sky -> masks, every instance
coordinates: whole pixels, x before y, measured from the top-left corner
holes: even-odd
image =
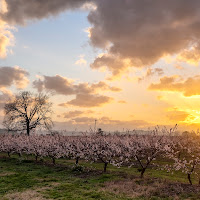
[[[42,92],[50,94],[50,100],[53,104],[53,113],[52,117],[56,129],[75,130],[88,130],[94,127],[95,120],[97,120],[97,126],[105,130],[123,130],[146,129],[157,125],[161,126],[172,127],[177,123],[180,130],[197,130],[200,125],[200,69],[199,65],[200,57],[200,1],[195,0],[74,0],[0,0],[0,124],[4,118],[3,107],[5,102],[19,92],[25,90],[35,93]]]

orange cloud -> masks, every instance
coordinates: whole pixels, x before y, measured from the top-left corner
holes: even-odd
[[[167,118],[171,121],[177,123],[181,121],[185,121],[186,119],[190,114],[184,111],[181,111],[176,110],[172,111],[168,111],[167,114]]]
[[[8,52],[8,47],[13,46],[14,44],[14,37],[11,31],[11,29],[14,29],[6,23],[0,19],[0,58],[5,58],[7,56]]]
[[[75,63],[75,65],[79,65],[82,66],[83,64],[83,66],[87,65],[87,60],[84,59],[84,56],[86,55],[80,55],[79,58]]]
[[[163,96],[159,95],[157,97],[158,100],[162,100],[163,98]]]
[[[180,92],[184,94],[183,95],[187,97],[195,95],[200,95],[200,86],[199,88],[200,82],[200,76],[198,75],[199,76],[190,77],[184,81],[177,81],[177,76],[170,76],[172,77],[165,76],[161,78],[159,83],[152,83],[148,88],[149,90],[166,91]]]
[[[93,63],[89,66],[93,69],[103,69],[105,68],[109,70],[114,76],[118,76],[122,73],[128,70],[133,64],[129,59],[124,59],[115,55],[107,54],[102,54],[101,56],[97,57]]]
[[[95,112],[90,110],[84,111],[77,110],[73,111],[70,111],[66,113],[62,114],[62,117],[67,118],[72,118],[77,117],[82,115],[86,115],[94,113]]]
[[[177,60],[183,61],[189,64],[193,65],[198,66],[198,65],[200,61],[200,44],[198,44],[194,45],[191,49],[187,49],[180,53],[177,58],[179,59]]]
[[[124,104],[128,103],[127,102],[123,100],[119,100],[118,103]]]

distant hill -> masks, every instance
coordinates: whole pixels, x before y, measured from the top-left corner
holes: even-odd
[[[3,134],[8,133],[8,131],[5,129],[0,129],[0,134]],[[12,133],[17,133],[13,131],[10,131],[9,133],[11,134]]]
[[[7,132],[7,130],[5,129],[0,129],[0,134],[3,134]]]

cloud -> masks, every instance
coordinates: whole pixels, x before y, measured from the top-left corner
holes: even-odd
[[[153,68],[148,68],[146,75],[147,76],[152,76],[156,74],[161,75],[165,74],[164,73],[163,69],[159,68],[157,68],[151,69]]]
[[[181,70],[185,69],[180,65],[174,65],[175,68]]]
[[[174,122],[177,123],[181,121],[187,120],[186,119],[189,115],[190,117],[190,114],[184,111],[181,111],[175,110],[173,111],[168,111],[167,113],[167,117],[169,120]]]
[[[100,123],[112,125],[116,125],[123,126],[123,128],[129,128],[131,126],[132,128],[137,127],[137,128],[142,127],[148,126],[151,124],[143,120],[129,120],[131,121],[115,120],[111,119],[108,117],[103,117],[100,119]]]
[[[139,77],[138,79],[138,83],[139,82],[146,79],[146,78],[156,75],[160,76],[164,74],[164,72],[162,68],[157,68],[151,69],[153,68],[148,68],[145,75],[143,77]]]
[[[173,0],[168,1],[160,0],[84,0],[48,0],[44,1],[38,0],[1,0],[1,7],[0,20],[9,25],[24,25],[30,21],[40,20],[44,18],[53,17],[67,10],[80,9],[85,8],[89,9],[88,19],[92,26],[89,28],[90,42],[93,46],[106,50],[106,54],[101,57],[97,57],[91,65],[92,68],[97,69],[104,67],[110,71],[113,75],[117,76],[125,72],[132,67],[137,67],[150,66],[155,63],[161,58],[176,54],[181,55],[178,57],[187,62],[197,63],[200,57],[198,48],[199,44],[199,40],[200,28],[199,29],[200,17],[199,9],[200,3],[198,0]],[[3,34],[1,29],[0,42],[1,57],[5,57],[7,48],[10,44],[10,38],[13,34]],[[194,46],[194,50],[190,49]]]
[[[177,56],[177,58],[179,61],[183,61],[189,64],[193,65],[198,66],[198,65],[200,61],[200,44],[198,44],[200,43],[196,44],[190,49],[186,49]]]
[[[72,100],[65,103],[59,104],[59,106],[64,106],[68,107],[69,105],[81,107],[96,107],[103,106],[105,104],[109,103],[114,99],[112,98],[107,96],[94,94],[77,94],[75,99]]]
[[[72,118],[77,117],[83,115],[84,115],[88,114],[86,115],[91,114],[95,112],[90,110],[84,111],[76,110],[74,111],[70,111],[61,115],[63,116],[61,117],[66,118]]]
[[[42,92],[44,89],[44,83],[40,78],[37,80],[33,81],[33,88],[35,88],[39,91],[37,92]]]
[[[84,123],[82,124],[89,123],[91,124],[94,123],[96,119],[92,117],[78,117],[72,120],[77,123],[82,123],[80,124]]]
[[[0,13],[4,14],[5,13],[7,12],[7,7],[6,0],[0,0]]]
[[[105,66],[115,75],[124,72],[125,69],[132,67],[138,67],[149,66],[157,62],[161,58],[181,53],[183,51],[198,43],[200,31],[200,12],[199,14],[200,1],[196,0],[173,0],[168,1],[162,0],[100,0],[96,0],[96,10],[92,10],[89,14],[88,19],[92,26],[90,29],[90,41],[93,46],[107,50],[107,56],[95,60],[91,67],[97,69]],[[130,59],[131,65],[118,64],[117,59]],[[110,57],[112,57],[116,62],[115,64],[110,61]]]
[[[74,123],[75,121],[74,125],[81,125],[88,124],[93,127],[95,120],[97,120],[97,127],[99,127],[103,129],[111,130],[114,128],[115,130],[122,129],[128,129],[143,128],[151,126],[151,124],[143,120],[132,120],[128,121],[124,120],[114,120],[108,117],[102,117],[98,119],[93,117],[79,117],[72,120]]]
[[[83,66],[87,65],[87,62],[84,58],[85,55],[80,55],[79,58],[75,63],[75,65]]]
[[[70,105],[82,107],[94,107],[101,106],[104,104],[111,102],[112,98],[104,95],[100,95],[99,92],[106,91],[117,92],[121,91],[121,89],[117,87],[111,86],[102,81],[95,83],[89,84],[91,83],[76,83],[72,80],[61,76],[59,75],[55,75],[57,76],[45,76],[44,75],[43,80],[39,79],[34,81],[33,83],[33,87],[37,89],[40,92],[44,90],[48,91],[52,91],[56,93],[56,94],[67,95],[65,96],[72,95],[76,95],[75,99],[71,100],[66,103],[60,104],[60,106],[68,106]]]
[[[6,57],[9,51],[8,49],[9,47],[14,45],[14,37],[11,31],[12,29],[13,31],[13,27],[10,26],[6,23],[0,19],[0,58],[2,58],[2,59]]]
[[[56,128],[62,129],[66,129],[66,125],[68,128],[68,130],[77,130],[77,131],[89,130],[91,127],[92,129],[94,128],[95,120],[97,120],[97,128],[101,128],[106,131],[116,131],[116,130],[120,131],[125,130],[123,131],[129,130],[140,129],[149,127],[153,127],[153,125],[143,120],[132,120],[128,121],[124,120],[114,120],[108,117],[102,117],[98,118],[92,117],[78,117],[71,120],[70,120],[63,122],[55,122]]]
[[[163,98],[163,96],[162,95],[158,95],[157,98],[158,100],[162,100]]]
[[[21,68],[17,66],[13,67],[0,67],[0,88],[5,87],[10,87],[11,85],[15,85],[18,89],[22,89],[26,87],[29,82],[28,78],[26,77],[30,74],[28,72]]]
[[[99,81],[101,82],[91,84],[87,83],[80,83],[76,84],[75,81],[59,75],[54,75],[56,76],[45,76],[44,75],[43,80],[39,79],[34,81],[33,83],[33,87],[37,89],[38,91],[47,90],[56,92],[57,94],[68,95],[74,95],[82,93],[85,94],[95,93],[99,91],[108,91],[117,92],[121,91],[121,89],[116,87],[110,86],[104,82],[103,81]]]
[[[90,1],[92,2],[87,2],[89,3],[86,2],[81,8],[84,10],[88,11],[89,9],[89,11],[92,10],[96,10],[96,6],[94,2]]]
[[[73,81],[64,77],[60,76],[61,75],[58,75],[54,76],[46,76],[42,77],[44,78],[43,80],[39,79],[34,81],[33,83],[33,87],[37,89],[40,92],[45,89],[46,90],[50,90],[56,92],[57,94],[68,95],[72,95],[76,93],[73,86]]]
[[[24,0],[6,0],[6,2],[7,12],[2,13],[0,16],[3,20],[9,23],[14,24],[19,24],[24,25],[28,21],[34,20],[38,20],[52,16],[55,16],[67,10],[72,10],[78,8],[79,8],[85,4],[91,2],[91,0],[47,0],[43,1],[39,0],[28,0],[30,1]]]
[[[12,92],[3,88],[1,89],[0,90],[0,110],[2,110],[3,109],[6,102],[10,99],[11,99],[12,95],[13,95]]]
[[[126,104],[127,102],[123,100],[119,100],[118,103],[122,104]]]
[[[198,48],[199,42],[200,27],[199,29],[200,17],[199,9],[200,3],[198,0],[176,0],[172,1],[156,0],[80,0],[48,0],[44,1],[38,0],[1,0],[3,6],[1,7],[0,20],[9,25],[24,25],[30,21],[40,20],[44,18],[53,17],[67,10],[80,9],[85,8],[89,9],[88,19],[91,24],[89,31],[91,45],[106,51],[105,55],[101,57],[97,57],[91,65],[91,68],[97,69],[104,68],[108,69],[114,76],[118,76],[132,67],[137,67],[150,66],[155,63],[161,58],[178,54],[180,59],[197,64],[200,57]],[[12,34],[5,36],[1,30],[0,43],[1,57],[5,57],[6,48],[11,44],[9,38]],[[193,51],[190,47],[194,47]]]
[[[177,80],[177,76],[170,76],[172,77],[165,76],[161,78],[159,83],[152,83],[149,87],[148,89],[150,90],[165,91],[179,92],[183,93],[183,95],[187,97],[195,95],[200,95],[200,86],[199,88],[200,82],[200,76],[198,75],[196,76],[187,78],[187,79],[183,81]]]
[[[130,60],[131,59],[123,59],[122,57],[114,56],[116,55],[106,54],[102,54],[101,56],[100,54],[90,66],[93,69],[108,69],[114,76],[118,76],[122,73],[127,71],[133,64]]]
[[[101,81],[100,82],[91,84],[91,89],[95,91],[98,90],[96,91],[100,90],[116,92],[120,92],[122,90],[120,88],[112,86],[107,85],[105,82]]]

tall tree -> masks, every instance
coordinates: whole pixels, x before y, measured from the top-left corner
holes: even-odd
[[[28,91],[24,91],[14,96],[14,99],[4,105],[4,111],[5,115],[3,125],[9,130],[22,131],[26,131],[27,135],[30,135],[30,131],[38,127],[43,127],[47,129],[50,129],[53,125],[51,118],[51,114],[52,112],[51,108],[53,104],[49,102],[49,97],[46,95],[41,93],[37,94],[34,94]]]

